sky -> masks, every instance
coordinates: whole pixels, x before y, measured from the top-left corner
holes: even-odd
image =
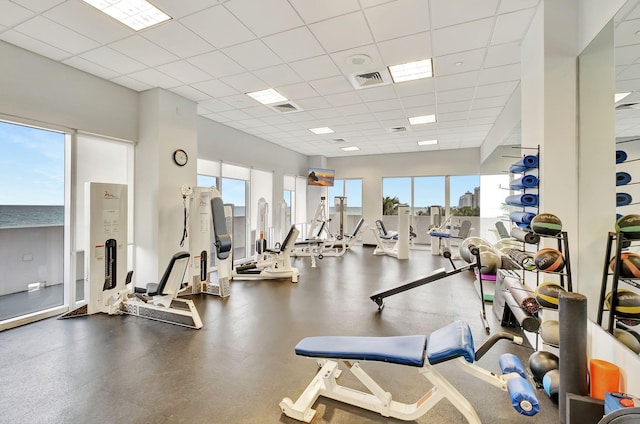
[[[7,123],[0,121],[0,147],[4,153],[0,158],[0,180],[2,184],[0,191],[0,205],[64,205],[64,147],[65,135],[61,133]]]
[[[445,176],[435,176],[433,177],[414,177],[414,207],[424,207],[434,205],[445,206]],[[400,177],[398,178],[383,178],[383,197],[398,197],[401,203],[411,204],[411,177]],[[468,176],[450,176],[451,206],[457,206],[459,197],[469,191],[473,193],[474,188],[480,186],[480,179],[478,175],[472,175]]]

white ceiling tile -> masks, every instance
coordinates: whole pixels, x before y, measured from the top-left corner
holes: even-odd
[[[290,66],[304,79],[308,81],[318,79],[335,76],[341,73],[329,56],[325,55],[290,63]]]
[[[243,72],[245,69],[220,51],[214,51],[189,58],[187,61],[213,76],[213,77],[218,78]]]
[[[406,108],[405,111],[407,118],[410,117],[421,116],[425,115],[436,114],[436,105],[422,105],[417,107],[411,108]],[[418,124],[417,128],[419,129],[421,128]],[[429,128],[427,127],[421,127],[424,128]]]
[[[44,16],[74,31],[103,44],[107,44],[131,35],[136,33],[131,29],[90,5],[82,1],[67,1],[47,11]]]
[[[345,92],[353,90],[353,88],[349,81],[343,76],[336,76],[327,78],[310,81],[309,84],[321,95],[326,95]]]
[[[184,60],[174,62],[158,66],[156,69],[180,81],[185,84],[190,84],[211,79],[211,76],[197,67]]]
[[[224,4],[228,9],[257,35],[262,37],[271,34],[287,30],[303,25],[302,21],[290,4],[285,0],[233,0]]]
[[[393,85],[384,85],[386,86],[371,87],[363,89],[357,91],[357,93],[362,100],[366,102],[367,101],[385,100],[386,99],[397,98]]]
[[[434,92],[434,78],[426,78],[417,80],[403,82],[398,84],[394,84],[393,86],[398,96],[402,97],[407,96],[411,96],[421,94],[430,93]]]
[[[423,0],[397,0],[396,2],[383,4],[365,10],[365,15],[370,27],[376,41],[382,41],[405,36],[429,30],[429,11],[428,2]]]
[[[227,118],[222,116],[217,113],[210,113],[208,114],[203,114],[204,117],[211,120],[219,123],[223,123],[226,125],[230,120]]]
[[[439,28],[454,25],[489,17],[494,16],[497,10],[499,1],[495,0],[471,1],[465,1],[463,6],[458,2],[453,2],[449,0],[430,0],[433,28]]]
[[[502,112],[503,108],[501,107],[493,107],[495,108],[472,109],[469,113],[469,118],[476,118],[489,117],[491,116],[496,117]]]
[[[437,99],[439,104],[441,103],[456,102],[466,100],[470,100],[474,97],[475,91],[475,87],[468,87],[470,88],[457,89],[444,91],[438,90],[437,93]]]
[[[215,98],[218,98],[238,94],[237,90],[232,88],[220,81],[216,80],[211,80],[209,81],[201,82],[192,84],[193,87]]]
[[[67,0],[12,0],[12,2],[31,10],[35,12],[43,12]]]
[[[345,92],[334,94],[326,95],[325,98],[332,106],[342,106],[346,105],[362,103],[361,99],[356,92],[352,91]]]
[[[309,113],[317,119],[329,119],[339,117],[340,115],[335,108],[327,108],[325,109],[319,109],[310,111]]]
[[[65,51],[76,54],[98,47],[98,43],[48,19],[40,16],[37,16],[15,27],[16,30],[30,37],[41,41]]]
[[[127,74],[141,70],[145,68],[144,65],[127,56],[108,47],[101,47],[87,52],[81,55],[79,55],[85,59],[109,69],[111,69],[121,74]]]
[[[186,85],[184,86],[174,87],[169,90],[195,102],[198,102],[210,99],[210,96],[190,86]],[[199,111],[198,114],[202,114]]]
[[[318,94],[310,84],[302,82],[279,87],[278,91],[287,98],[291,100],[297,101],[299,99],[309,98],[318,96]]]
[[[493,125],[495,121],[495,118],[491,117],[484,117],[482,118],[477,118],[469,119],[467,122],[469,126],[472,126],[486,124]]]
[[[433,63],[434,71],[434,75],[439,76],[465,72],[477,70],[481,68],[483,63],[486,52],[486,48],[482,48],[444,56],[435,57]]]
[[[492,97],[503,95],[511,95],[515,89],[520,83],[517,81],[503,83],[478,86],[475,98]]]
[[[361,74],[376,71],[386,70],[386,65],[382,59],[375,44],[370,44],[370,45],[354,48],[330,54],[330,56],[338,67],[344,74],[349,75]],[[355,55],[363,55],[368,57],[369,62],[361,64],[354,64],[349,59]]]
[[[407,96],[400,99],[402,106],[406,108],[411,108],[418,107],[422,105],[432,105],[436,103],[436,98],[434,93],[425,94],[414,96]]]
[[[241,64],[248,70],[254,70],[272,66],[282,63],[281,59],[276,55],[260,40],[254,40],[223,49],[223,52],[236,62]]]
[[[492,67],[516,63],[519,63],[521,59],[521,49],[519,43],[516,42],[510,43],[492,46],[488,47],[484,67]]]
[[[11,27],[27,20],[34,16],[34,13],[28,9],[21,6],[15,4],[11,2],[5,1],[2,5],[2,13],[0,13],[0,24],[7,27]]]
[[[497,97],[492,97],[478,98],[474,99],[473,104],[473,108],[481,108],[500,107],[504,106],[508,100],[510,96],[495,96]]]
[[[258,104],[257,101],[243,93],[237,93],[235,94],[221,97],[220,100],[226,103],[235,108],[241,108],[239,109],[246,108],[255,106]]]
[[[507,43],[521,40],[528,29],[535,13],[535,9],[524,9],[524,10],[503,14],[498,16],[496,22],[491,42],[492,45]]]
[[[117,77],[119,74],[112,70],[103,67],[92,62],[86,60],[78,56],[72,57],[61,61],[65,64],[86,72],[100,77],[104,79],[109,79]]]
[[[615,62],[616,66],[628,65],[636,61],[640,55],[640,45],[636,44],[637,45],[629,45],[620,47],[616,47],[614,52],[615,56]]]
[[[148,40],[138,35],[136,35],[114,42],[108,46],[113,49],[136,60],[149,66],[156,66],[178,60],[178,57]]]
[[[461,88],[469,87],[473,87],[477,85],[479,71],[474,71],[470,72],[435,77],[435,82],[437,89],[443,91],[456,89]]]
[[[266,124],[275,126],[276,125],[284,124],[288,122],[289,122],[285,117],[285,115],[277,115],[273,116],[267,117],[262,118],[262,119]]]
[[[210,99],[206,100],[198,102],[198,107],[203,109],[209,112],[219,113],[225,111],[232,110],[233,106],[230,105],[226,102],[221,101],[217,99]],[[254,104],[256,103],[251,103]]]
[[[471,101],[463,101],[461,102],[456,102],[440,104],[438,106],[438,116],[442,113],[457,112],[462,112],[469,111],[471,105]]]
[[[36,53],[54,60],[62,60],[71,56],[70,53],[57,48],[38,40],[32,38],[13,30],[9,30],[0,34],[0,39],[22,48]]]
[[[459,121],[465,121],[465,123],[469,113],[468,111],[464,111],[462,112],[461,112],[438,113],[437,118],[439,124],[446,123],[444,122]]]
[[[457,134],[460,130],[462,127],[463,129],[466,124],[466,120],[462,119],[463,120],[453,120],[449,121],[447,120],[439,121],[438,126],[438,131],[440,131],[446,129],[450,129],[455,130]],[[459,139],[459,135],[456,135],[456,138]]]
[[[393,110],[397,110],[402,109],[401,103],[396,99],[390,99],[388,100],[383,100],[379,101],[369,102],[367,104],[368,109],[372,112],[381,112]],[[419,97],[418,95],[413,97]],[[419,104],[415,106],[420,106]]]
[[[405,111],[399,109],[398,110],[379,112],[375,112],[374,115],[379,121],[400,120],[404,120],[406,117]],[[406,125],[406,123],[404,123],[400,125]]]
[[[229,111],[221,112],[218,114],[229,119],[232,121],[236,121],[245,120],[250,118],[250,116],[240,110],[233,110]],[[246,127],[245,123],[240,123],[236,122],[231,125],[237,128],[242,126],[242,128]]]
[[[186,1],[164,0],[152,0],[152,3],[166,13],[176,19],[195,13],[211,7],[211,6],[217,2],[210,0],[190,0]]]
[[[113,82],[139,92],[147,90],[154,87],[147,84],[132,78],[128,76],[121,76],[111,79],[112,83]]]
[[[622,72],[618,73],[617,78],[616,76],[617,81],[622,81],[636,79],[640,78],[640,64],[634,64],[625,68]]]
[[[255,75],[272,87],[279,87],[279,86],[302,82],[302,78],[287,64],[282,64],[254,71]]]
[[[242,109],[242,111],[252,117],[256,118],[267,117],[272,116],[278,114],[278,112],[276,112],[272,109],[264,106],[265,105],[255,106],[256,107]]]
[[[326,0],[320,1],[298,0],[290,0],[290,2],[302,18],[307,23],[311,23],[341,15],[356,11],[360,8],[357,0]]]
[[[614,42],[616,47],[629,45],[633,45],[637,44],[638,40],[638,36],[635,35],[638,29],[638,25],[640,24],[640,19],[634,19],[622,22],[616,27],[615,32]]]
[[[226,9],[222,6],[218,5],[189,16],[180,19],[181,22],[197,34],[213,45],[218,48],[222,48],[254,39],[254,34]]]
[[[323,97],[317,96],[319,97],[311,97],[303,99],[296,100],[296,104],[304,110],[309,111],[314,111],[320,109],[330,108],[332,105]]]
[[[169,88],[176,87],[182,85],[181,82],[157,70],[152,68],[147,69],[129,74],[128,76],[132,78],[154,87]]]
[[[378,43],[378,48],[386,65],[388,66],[395,65],[432,57],[431,46],[431,39],[429,31],[420,33],[392,40],[385,41]]]
[[[499,13],[506,13],[531,7],[535,7],[539,4],[540,0],[501,0],[500,4]]]
[[[436,57],[454,53],[483,47],[487,47],[493,28],[494,17],[484,19],[439,29],[432,31],[433,47],[433,53]]]
[[[478,79],[478,85],[482,85],[498,83],[509,81],[519,81],[521,75],[520,64],[515,64],[507,65],[491,68],[485,68],[480,71],[480,75]]]
[[[307,27],[301,27],[276,34],[263,38],[263,40],[284,62],[290,62],[316,56],[319,56],[325,53],[322,47],[311,33]]]
[[[245,93],[253,91],[262,90],[268,88],[266,83],[255,76],[251,73],[243,73],[234,75],[221,78],[220,80],[226,84],[234,88],[240,92]]]
[[[373,38],[370,32],[366,21],[362,12],[357,12],[345,15],[318,22],[310,25],[310,29],[320,42],[324,48],[329,53],[369,44],[373,43]]]
[[[178,21],[172,20],[161,25],[155,26],[141,33],[142,36],[162,47],[179,57],[186,58],[198,55],[213,50],[213,46],[191,31]]]

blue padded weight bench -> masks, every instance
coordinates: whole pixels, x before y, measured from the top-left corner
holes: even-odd
[[[471,232],[471,228],[472,224],[471,221],[465,220],[460,224],[457,234],[453,234],[450,232],[442,232],[435,230],[430,231],[428,234],[432,239],[432,251],[434,256],[440,254],[443,247],[442,245],[444,241],[444,249],[450,252],[451,250],[451,240],[454,239],[459,240],[463,240],[469,236]],[[434,248],[434,238],[438,238],[438,244],[437,248]]]
[[[291,418],[310,423],[316,412],[312,407],[318,398],[322,396],[395,418],[408,421],[417,419],[426,413],[442,399],[447,398],[463,415],[469,423],[480,423],[480,419],[469,401],[432,366],[439,363],[454,360],[466,372],[509,393],[513,407],[521,414],[531,416],[538,412],[539,405],[532,387],[526,378],[524,368],[516,355],[504,354],[500,357],[501,376],[473,364],[499,340],[506,338],[517,342],[522,341],[512,335],[498,334],[493,336],[475,353],[471,330],[465,321],[457,321],[433,332],[429,338],[423,335],[388,337],[347,337],[343,336],[309,337],[299,342],[295,348],[296,354],[316,359],[320,370],[295,403],[290,398],[284,398],[279,404],[282,412]],[[360,366],[358,361],[379,361],[419,368],[419,372],[432,383],[433,387],[412,405],[394,401],[391,394],[380,387]],[[368,389],[369,393],[339,385],[337,381],[342,371],[338,365],[338,360],[344,363],[353,375]]]

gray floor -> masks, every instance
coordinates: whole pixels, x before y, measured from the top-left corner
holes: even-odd
[[[371,248],[356,247],[342,258],[326,258],[312,269],[308,257],[294,260],[301,273],[300,283],[233,281],[231,297],[225,300],[203,295],[194,298],[204,323],[204,329],[194,330],[135,317],[98,315],[64,320],[50,319],[0,333],[0,423],[297,423],[280,413],[278,403],[284,397],[297,398],[316,372],[315,362],[294,354],[293,347],[303,337],[313,335],[397,335],[428,333],[457,319],[464,319],[471,325],[477,347],[487,336],[479,319],[479,300],[472,287],[472,275],[466,272],[390,298],[381,314],[368,297],[375,290],[394,286],[401,281],[430,273],[434,269],[447,266],[443,259],[425,251],[410,251],[410,261],[399,261],[390,257],[373,257]],[[511,408],[507,394],[459,371],[447,362],[437,366],[474,406],[484,423],[558,423],[557,407],[539,390],[541,413],[531,418],[522,417]],[[399,401],[414,402],[431,386],[414,368],[380,363],[365,363],[365,368]],[[330,400],[321,399],[316,404],[317,414],[312,423],[397,423],[401,422]],[[442,401],[416,423],[463,423],[463,418],[448,401]],[[529,349],[502,342],[478,363],[491,371],[499,372],[497,357],[505,351],[516,353],[525,363]],[[505,331],[492,319],[492,332]]]

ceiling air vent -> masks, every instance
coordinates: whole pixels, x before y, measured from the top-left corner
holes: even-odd
[[[269,107],[278,112],[283,114],[297,112],[302,111],[302,108],[290,101],[287,101],[287,102],[268,105],[268,107]]]
[[[625,103],[617,106],[616,105],[616,110],[635,110],[640,109],[640,104],[638,103]]]
[[[350,75],[349,78],[351,83],[355,89],[361,89],[379,86],[386,85],[391,83],[391,79],[387,70],[382,71],[374,71],[360,74]]]
[[[342,138],[335,138],[337,139],[333,139],[332,142],[338,143],[342,143],[346,142],[346,140]]]
[[[405,126],[398,126],[396,127],[392,127],[386,128],[386,131],[389,133],[404,133],[408,131],[407,127]]]

